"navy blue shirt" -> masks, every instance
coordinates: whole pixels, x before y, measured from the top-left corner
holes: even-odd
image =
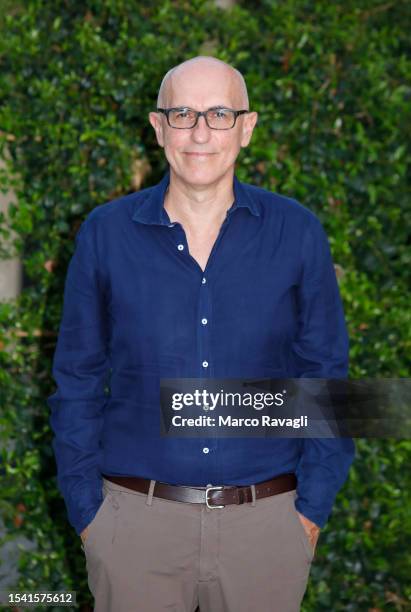
[[[342,305],[327,237],[316,215],[295,200],[240,182],[234,177],[234,201],[223,222],[204,271],[190,254],[182,224],[172,223],[164,207],[164,197],[169,181],[168,172],[159,184],[96,207],[81,225],[65,282],[63,311],[52,370],[58,388],[47,400],[50,406],[59,488],[65,500],[71,524],[79,534],[93,519],[102,501],[102,474],[133,475],[173,484],[201,486],[256,483],[286,472],[295,472],[298,479],[296,508],[322,528],[330,514],[336,494],[346,479],[355,449],[352,439],[252,438],[165,438],[160,435],[160,377],[169,378],[288,378],[303,377],[346,378],[348,366],[348,339]]]

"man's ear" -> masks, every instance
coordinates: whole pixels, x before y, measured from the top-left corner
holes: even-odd
[[[164,147],[163,121],[160,113],[154,112],[150,112],[148,116],[151,124],[155,131],[158,144],[162,147]]]
[[[258,119],[258,113],[254,111],[253,112],[243,115],[244,118],[242,130],[241,147],[246,147],[249,143],[251,139],[253,131]]]

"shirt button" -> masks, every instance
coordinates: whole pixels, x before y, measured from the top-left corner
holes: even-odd
[[[209,454],[209,449],[208,447],[204,447],[203,449],[203,453],[207,454],[208,452]]]
[[[184,249],[184,245],[182,244],[178,244],[178,250],[182,251]]]
[[[207,324],[208,320],[205,318],[204,317],[201,321],[202,324],[205,325]]]
[[[202,284],[205,284],[206,283],[206,279],[204,276],[202,279]]]
[[[208,367],[208,363],[207,361],[203,361],[202,364],[203,367],[206,368]]]
[[[174,227],[175,223],[171,223],[167,226],[170,228]]]

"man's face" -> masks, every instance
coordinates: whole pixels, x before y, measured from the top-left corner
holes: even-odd
[[[238,116],[234,128],[226,130],[216,130],[208,127],[203,116],[199,118],[197,125],[191,129],[175,129],[169,126],[164,114],[150,113],[149,118],[156,132],[158,143],[164,148],[166,157],[174,174],[187,185],[205,186],[213,184],[234,168],[235,161],[241,148],[248,145],[257,119],[257,112]],[[221,106],[236,110],[247,108],[240,85],[231,71],[226,67],[192,64],[173,74],[163,103],[163,108],[180,107],[188,107],[198,111],[204,111],[212,107]]]

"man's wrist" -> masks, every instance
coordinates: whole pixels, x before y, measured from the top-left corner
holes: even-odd
[[[87,537],[88,533],[88,527],[87,527],[80,533],[80,537],[83,543],[84,543]]]
[[[298,515],[301,522],[306,532],[308,538],[313,548],[315,548],[316,543],[318,539],[321,528],[312,521],[306,517],[297,510]]]

